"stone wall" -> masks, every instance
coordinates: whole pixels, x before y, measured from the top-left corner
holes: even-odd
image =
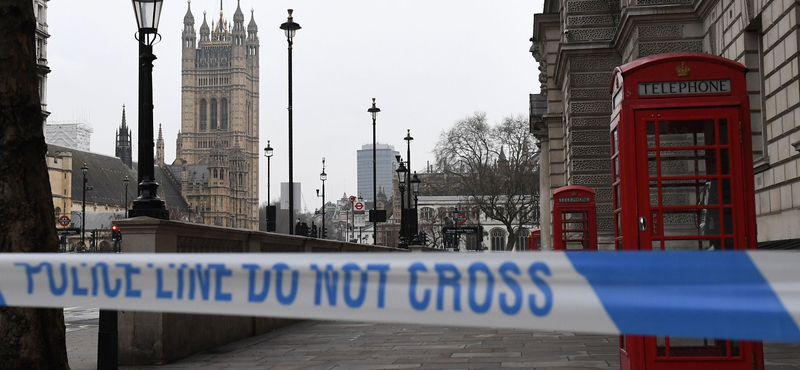
[[[268,317],[256,317],[148,312],[118,311],[118,364],[126,366],[161,365],[241,339],[262,334],[299,321],[295,319]],[[116,222],[123,234],[122,253],[262,253],[295,252],[410,252],[407,250],[363,244],[357,244],[254,231],[140,217]]]

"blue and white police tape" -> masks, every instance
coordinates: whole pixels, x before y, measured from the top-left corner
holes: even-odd
[[[316,319],[456,325],[604,333],[617,333],[800,342],[800,254],[785,252],[621,252],[539,253],[428,253],[389,254],[379,253],[301,254],[0,254],[0,305],[43,307],[83,306],[109,309],[286,317]]]

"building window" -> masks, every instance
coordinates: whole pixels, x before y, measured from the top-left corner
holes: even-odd
[[[491,250],[498,250],[500,251],[505,250],[505,244],[506,246],[505,238],[506,234],[504,230],[496,228],[496,229],[491,230],[490,235],[490,241],[491,247],[490,245]]]
[[[429,221],[435,218],[435,210],[432,208],[427,207],[423,207],[421,211],[421,218],[426,221]]]
[[[516,250],[526,250],[530,242],[530,232],[527,228],[523,228],[519,230],[518,235]]]
[[[221,105],[220,126],[221,130],[227,130],[228,126],[228,103],[227,99],[223,98],[221,100]]]
[[[200,131],[206,131],[207,127],[207,102],[205,99],[201,99],[200,104]]]
[[[211,103],[211,110],[210,114],[211,126],[211,130],[216,130],[218,126],[217,125],[218,112],[217,109],[217,100],[212,98]]]

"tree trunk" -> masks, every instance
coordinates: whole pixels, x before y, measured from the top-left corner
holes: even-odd
[[[31,0],[0,0],[0,106],[0,252],[56,252],[58,247],[51,190],[45,159],[46,149],[42,128],[43,119],[39,97],[35,39],[36,25]],[[68,369],[65,339],[65,327],[62,309],[44,309],[0,306],[0,369]]]

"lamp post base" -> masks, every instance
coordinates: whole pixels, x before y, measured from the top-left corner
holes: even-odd
[[[169,220],[169,212],[165,209],[165,205],[164,201],[158,198],[152,199],[137,199],[134,203],[132,209],[128,212],[130,218],[142,216],[150,217],[158,219]]]

